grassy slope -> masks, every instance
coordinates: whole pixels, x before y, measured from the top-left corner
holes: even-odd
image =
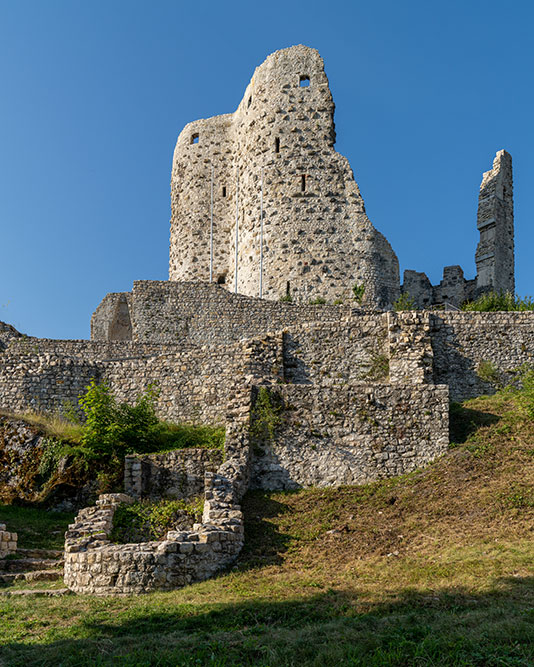
[[[247,525],[246,546],[236,569],[215,579],[179,591],[122,599],[77,598],[0,600],[1,656],[8,665],[69,665],[92,664],[150,665],[533,665],[534,661],[534,580],[532,576],[534,524],[534,425],[518,418],[509,397],[478,398],[456,412],[453,440],[463,443],[422,472],[362,487],[302,491],[297,493],[249,494],[245,502]]]

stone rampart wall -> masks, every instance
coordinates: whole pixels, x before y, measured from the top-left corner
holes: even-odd
[[[414,385],[361,384],[357,385],[327,387],[288,385],[270,388],[271,403],[279,421],[272,439],[267,436],[253,439],[252,485],[264,489],[296,488],[302,486],[333,486],[345,484],[359,484],[412,471],[427,463],[446,451],[449,442],[448,425],[448,391],[446,386]],[[252,427],[258,433],[262,432],[261,423],[259,428]],[[256,415],[254,422],[258,424],[258,413],[252,413]]]
[[[206,472],[215,472],[222,463],[223,451],[218,449],[187,448],[158,454],[142,455],[133,455],[125,457],[124,486],[125,493],[135,498],[155,498],[190,499],[204,493],[204,481]]]
[[[215,284],[147,281],[135,281],[132,293],[132,315],[133,339],[139,342],[157,342],[179,344],[186,342],[201,344],[225,344],[243,339],[261,336],[268,332],[279,331],[292,326],[299,326],[307,322],[337,322],[347,319],[351,314],[354,302],[348,302],[344,305],[307,305],[263,300],[238,294],[232,294]]]
[[[120,342],[106,343],[82,341],[58,341],[27,338],[14,340],[0,357],[0,408],[16,411],[30,410],[47,411],[62,410],[68,402],[76,404],[79,396],[92,379],[108,382],[119,401],[134,402],[150,383],[155,383],[160,391],[157,406],[159,417],[179,421],[200,420],[206,422],[223,423],[225,406],[235,387],[253,379],[267,381],[281,378],[283,367],[282,338],[280,334],[223,346],[202,346],[189,343],[180,346],[130,343]]]
[[[344,384],[361,381],[386,381],[388,374],[388,349],[387,314],[364,314],[336,322],[322,322],[290,327],[284,334],[284,377],[287,382],[299,384]]]
[[[483,394],[492,393],[495,389],[495,384],[484,380],[480,375],[487,376],[487,371],[493,368],[500,383],[506,384],[516,377],[520,368],[525,364],[534,365],[534,312],[507,312],[495,313],[449,312],[439,313],[435,312],[430,315],[430,333],[433,351],[434,382],[449,385],[452,400],[458,401]],[[486,373],[480,371],[485,366]]]
[[[6,530],[6,525],[1,523],[0,524],[0,559],[13,554],[16,553],[18,537],[17,533],[10,532]]]

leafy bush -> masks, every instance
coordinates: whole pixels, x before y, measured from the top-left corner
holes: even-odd
[[[310,300],[309,303],[311,305],[322,305],[326,304],[326,299],[322,297],[317,297],[317,298]]]
[[[487,292],[474,301],[463,304],[461,308],[465,311],[474,312],[523,311],[530,311],[534,310],[534,302],[531,296],[521,297],[509,292]]]
[[[129,505],[123,503],[115,510],[111,535],[111,541],[119,543],[138,542],[164,539],[167,531],[192,525],[196,521],[200,521],[203,509],[203,501],[200,497],[189,501],[181,500],[163,500],[155,502],[147,501],[139,501]]]

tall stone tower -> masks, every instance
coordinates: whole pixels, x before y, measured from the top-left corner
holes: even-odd
[[[510,154],[502,150],[497,152],[492,169],[484,173],[480,189],[478,209],[477,226],[480,233],[480,238],[475,257],[477,270],[476,285],[478,294],[487,291],[508,292],[515,293],[514,266],[514,227],[512,161]]]
[[[334,105],[321,57],[316,50],[300,45],[272,53],[256,70],[235,113],[192,122],[179,135],[174,153],[171,186],[172,211],[169,280],[207,280],[211,278],[231,291],[256,297],[260,295],[274,301],[289,293],[294,301],[305,302],[320,297],[329,301],[351,298],[353,285],[364,285],[366,304],[382,308],[389,307],[399,294],[398,260],[386,239],[373,227],[366,214],[363,200],[347,159],[335,151]]]

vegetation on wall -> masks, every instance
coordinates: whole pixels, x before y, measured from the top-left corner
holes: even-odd
[[[393,307],[396,312],[402,311],[415,310],[416,308],[415,303],[407,292],[402,292],[398,299],[394,302]]]
[[[479,298],[473,301],[464,303],[460,309],[470,312],[491,312],[514,311],[530,311],[534,310],[534,300],[529,296],[521,297],[509,292],[495,292],[491,291],[481,295]]]
[[[195,522],[199,522],[202,516],[203,502],[202,498],[196,498],[188,501],[182,500],[165,500],[153,501],[143,500],[130,504],[120,504],[115,511],[113,519],[113,527],[110,537],[111,541],[117,543],[123,543],[142,542],[163,539],[168,531],[178,528],[182,528],[184,522],[189,524],[188,529]]]

